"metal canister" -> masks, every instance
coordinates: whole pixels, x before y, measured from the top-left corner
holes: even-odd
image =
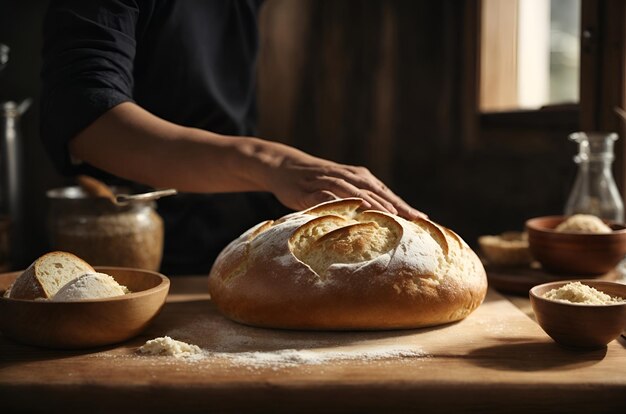
[[[22,141],[20,127],[20,118],[30,106],[32,102],[29,98],[19,103],[9,101],[0,103],[0,208],[1,222],[0,229],[7,231],[10,229],[9,235],[0,235],[0,239],[4,236],[7,243],[0,245],[8,249],[10,245],[14,255],[22,250],[23,240],[22,236],[23,200]],[[9,254],[6,252],[0,252],[0,255]]]

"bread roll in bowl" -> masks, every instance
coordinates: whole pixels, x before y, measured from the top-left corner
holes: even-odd
[[[229,244],[218,256],[209,276],[209,289],[213,302],[222,313],[233,320],[250,325],[276,328],[334,330],[361,330],[415,328],[447,323],[463,319],[481,304],[486,294],[487,284],[485,271],[478,257],[460,237],[450,230],[426,219],[410,221],[388,213],[361,209],[362,199],[352,198],[327,202],[301,212],[292,213],[277,220],[260,223]]]

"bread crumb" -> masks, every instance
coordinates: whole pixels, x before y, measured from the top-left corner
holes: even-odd
[[[568,303],[588,305],[603,305],[616,304],[626,302],[625,298],[617,297],[613,297],[594,288],[579,282],[571,282],[557,289],[553,289],[545,293],[543,297],[547,299]]]

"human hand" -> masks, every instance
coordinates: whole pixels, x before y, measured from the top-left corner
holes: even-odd
[[[269,183],[269,188],[284,205],[297,210],[301,210],[323,202],[338,198],[357,197],[364,200],[365,207],[397,214],[408,219],[427,218],[425,214],[411,207],[394,193],[365,167],[346,165],[340,164],[312,156],[303,152],[290,148],[279,164],[271,168]]]

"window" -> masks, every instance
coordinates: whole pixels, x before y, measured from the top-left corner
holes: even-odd
[[[481,10],[480,57],[480,112],[507,111],[525,109],[537,109],[551,105],[574,104],[579,102],[580,54],[580,20],[581,0],[482,0]]]

